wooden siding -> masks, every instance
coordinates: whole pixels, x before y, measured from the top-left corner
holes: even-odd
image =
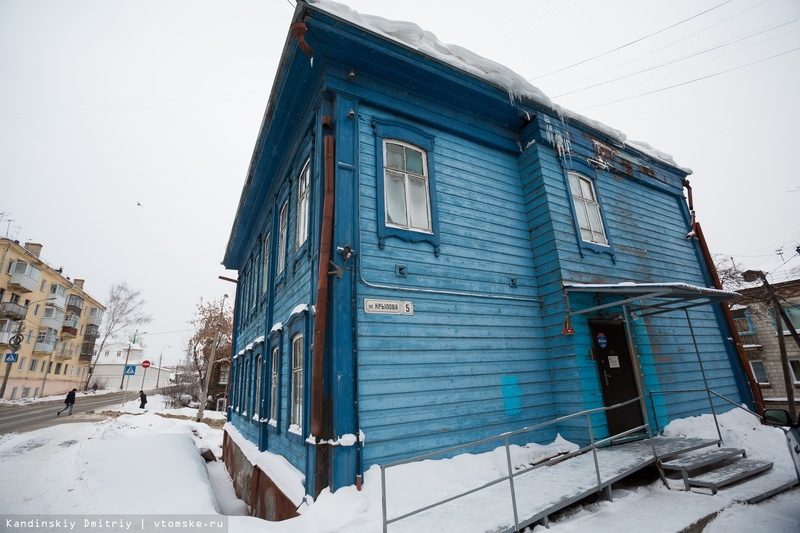
[[[361,275],[367,283],[358,286],[358,327],[359,423],[366,436],[364,467],[484,438],[553,418],[546,348],[541,341],[541,317],[537,297],[533,259],[516,158],[424,125],[408,123],[435,135],[434,160],[442,253],[435,255],[432,245],[389,238],[380,250],[377,234],[376,180],[383,179],[382,169],[375,168],[376,138],[370,124],[377,111],[362,106],[359,119],[360,189],[359,194]],[[364,297],[414,301],[414,316],[367,314],[363,309]],[[407,266],[407,279],[395,276],[396,264]],[[511,287],[510,279],[517,279],[517,288]],[[380,118],[398,119],[381,113]]]

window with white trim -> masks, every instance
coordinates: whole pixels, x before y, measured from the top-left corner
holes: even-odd
[[[287,202],[284,202],[279,213],[279,231],[277,257],[276,272],[276,276],[283,272],[285,268],[286,258],[287,231],[288,221],[288,206]]]
[[[751,360],[750,365],[757,382],[763,385],[769,385],[769,380],[764,363],[763,361],[757,360]]]
[[[271,354],[271,364],[270,387],[270,398],[269,417],[271,421],[277,421],[278,416],[279,398],[279,377],[280,351],[279,346],[273,346]]]
[[[573,172],[569,172],[568,176],[575,213],[582,240],[591,243],[603,245],[607,245],[608,243],[603,225],[599,202],[597,200],[593,182],[589,178]]]
[[[295,250],[297,250],[306,242],[308,235],[309,203],[310,171],[310,161],[307,161],[304,166],[297,180],[296,215]]]
[[[385,225],[413,231],[432,232],[429,183],[426,151],[408,143],[387,138],[384,142],[384,181]]]
[[[789,361],[789,365],[792,375],[794,384],[800,384],[800,359],[790,359]]]
[[[271,232],[267,232],[266,236],[263,243],[263,254],[262,277],[262,294],[266,292],[269,285],[269,273],[271,253]]]
[[[303,401],[303,361],[304,343],[303,334],[299,333],[292,338],[291,346],[292,362],[291,389],[291,407],[290,424],[302,429]]]
[[[260,416],[261,382],[261,366],[262,358],[260,354],[256,358],[255,380],[254,403],[254,416],[256,417]]]
[[[219,379],[218,384],[223,385],[228,385],[230,378],[230,372],[231,368],[230,365],[221,365],[220,368]]]

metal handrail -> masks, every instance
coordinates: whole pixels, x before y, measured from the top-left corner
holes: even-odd
[[[515,529],[519,530],[519,522],[513,478],[531,471],[587,452],[592,450],[599,491],[602,484],[597,449],[611,442],[644,430],[650,433],[650,427],[647,423],[614,435],[595,441],[591,421],[591,415],[612,410],[642,400],[642,395],[632,399],[610,406],[591,409],[564,416],[542,423],[465,444],[386,464],[380,466],[381,476],[383,533],[387,533],[388,525],[453,501],[506,481],[510,484]],[[417,509],[402,515],[389,519],[387,513],[386,469],[447,454],[503,439],[506,453],[507,470],[508,474],[477,487]],[[586,417],[590,440],[589,444],[572,452],[557,456],[515,472],[511,463],[510,446],[510,437],[579,417]]]
[[[747,412],[760,419],[764,418],[759,414],[710,389],[703,388],[701,389],[681,389],[669,390],[649,391],[651,406],[654,412],[656,412],[655,403],[653,397],[654,394],[686,393],[699,392],[705,393],[708,395],[714,421],[721,444],[724,444],[716,414],[711,397],[713,395],[725,401],[734,406]],[[658,418],[656,415],[656,432],[660,434],[660,428],[658,422]]]

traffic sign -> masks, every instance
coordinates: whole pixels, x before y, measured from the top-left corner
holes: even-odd
[[[147,368],[152,364],[147,360],[146,360],[142,362],[142,367],[146,369]]]
[[[7,353],[5,356],[5,362],[8,363],[13,363],[17,362],[18,353]]]
[[[128,376],[131,375],[135,375],[136,371],[136,366],[134,365],[126,365],[125,368],[124,375]]]

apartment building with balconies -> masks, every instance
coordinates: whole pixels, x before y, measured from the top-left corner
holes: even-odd
[[[42,245],[35,243],[21,243],[5,238],[0,238],[0,349],[1,361],[14,360],[0,366],[0,372],[7,379],[0,398],[14,399],[62,394],[74,388],[82,388],[87,378],[105,306],[84,290],[84,280],[65,277],[61,268],[55,269],[41,258]],[[17,350],[12,349],[15,339],[20,346]]]

